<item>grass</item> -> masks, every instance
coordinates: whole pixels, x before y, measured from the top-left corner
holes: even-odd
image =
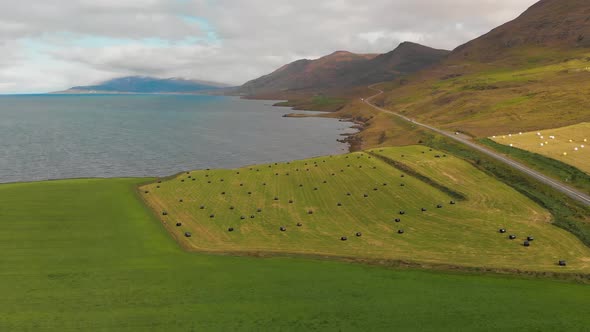
[[[491,329],[506,330],[585,330],[590,322],[587,307],[590,289],[585,285],[554,281],[481,275],[467,275],[409,270],[399,270],[327,261],[287,258],[255,258],[205,255],[183,252],[136,195],[135,186],[149,179],[110,179],[106,180],[72,180],[0,185],[0,254],[2,265],[0,274],[0,331],[128,331],[165,330],[169,331],[214,330],[390,330],[392,325],[401,330],[486,331]]]
[[[387,92],[379,99],[383,105],[425,123],[450,130],[458,130],[480,138],[495,135],[501,132],[523,132],[571,125],[590,120],[590,112],[579,105],[587,105],[590,100],[587,95],[579,92],[590,87],[587,77],[590,66],[587,50],[578,49],[570,52],[559,52],[546,48],[537,48],[533,47],[516,49],[517,54],[499,56],[495,62],[489,63],[472,62],[468,63],[444,63],[434,69],[407,77],[402,81],[384,83],[380,87]]]
[[[536,170],[552,177],[556,179],[586,192],[590,194],[590,175],[575,167],[558,160],[550,158],[540,154],[501,144],[487,138],[478,140],[482,143],[486,145],[519,161]]]
[[[513,144],[514,147],[542,155],[549,158],[555,159],[575,167],[585,172],[590,175],[590,123],[586,122],[560,128],[550,129],[539,131],[528,132],[520,134],[514,133],[498,133],[498,136],[494,136],[492,140],[500,144],[507,145]],[[549,137],[555,137],[554,139]]]
[[[191,250],[225,252],[277,252],[349,257],[361,259],[413,261],[424,264],[438,264],[516,270],[590,272],[590,250],[571,234],[551,225],[549,214],[532,201],[461,160],[420,146],[369,151],[383,157],[373,159],[368,153],[360,153],[228,170],[196,171],[142,187],[144,197],[161,218],[165,226],[184,247]],[[531,248],[524,248],[521,243],[528,234],[537,238]],[[509,232],[518,235],[518,240],[509,241],[506,234],[498,234],[499,228],[507,228]],[[567,259],[571,265],[565,270],[555,265],[559,259]],[[462,196],[467,198],[456,205],[449,205],[450,201]],[[386,160],[393,160],[404,167],[394,167]],[[192,238],[183,237],[184,232],[192,232]],[[399,229],[405,230],[405,235],[396,234]],[[394,222],[394,218],[401,218],[401,223]],[[283,225],[288,231],[279,231]],[[348,241],[340,241],[343,235]],[[362,237],[354,236],[361,231]],[[400,210],[407,212],[400,216]]]

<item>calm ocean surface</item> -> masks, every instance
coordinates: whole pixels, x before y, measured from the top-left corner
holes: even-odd
[[[348,146],[336,141],[342,133],[351,132],[350,124],[331,119],[304,118],[282,118],[290,109],[272,107],[272,102],[242,100],[232,97],[153,95],[39,95],[35,96],[0,96],[0,182],[32,181],[37,180],[88,177],[166,176],[185,170],[207,168],[230,168],[259,163],[298,159],[320,155],[344,153]]]

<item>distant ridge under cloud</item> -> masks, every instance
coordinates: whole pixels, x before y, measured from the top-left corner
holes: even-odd
[[[93,93],[196,93],[230,87],[227,85],[213,82],[194,80],[190,80],[179,78],[168,78],[164,79],[144,76],[129,76],[109,80],[96,85],[84,86],[76,86],[64,91],[57,92],[60,93],[70,93],[74,94]]]

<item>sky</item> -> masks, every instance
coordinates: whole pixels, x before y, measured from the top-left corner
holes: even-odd
[[[287,63],[303,58],[314,59],[338,50],[345,50],[358,53],[383,53],[393,50],[400,42],[411,41],[437,48],[452,49],[516,17],[537,0],[280,0],[0,0],[0,93],[35,93],[63,90],[75,85],[90,85],[112,78],[131,75],[152,76],[163,78],[176,77],[205,80],[237,85],[266,74]]]

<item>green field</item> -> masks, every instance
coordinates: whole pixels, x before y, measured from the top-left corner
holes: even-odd
[[[537,131],[521,133],[503,133],[494,137],[490,138],[497,143],[533,152],[562,162],[576,167],[590,175],[590,123],[580,123],[575,125],[559,128]]]
[[[255,258],[208,255],[184,252],[140,201],[134,187],[146,179],[113,179],[109,180],[71,180],[51,182],[0,185],[0,254],[2,265],[0,274],[0,331],[134,331],[157,330],[179,331],[214,330],[391,330],[392,325],[401,330],[548,330],[584,331],[590,323],[590,288],[586,285],[546,280],[535,280],[479,275],[465,275],[409,270],[397,270],[364,265],[290,258]]]
[[[548,213],[527,198],[461,160],[421,146],[410,146],[276,164],[255,166],[232,170],[192,171],[163,181],[142,186],[141,193],[169,231],[186,249],[199,251],[257,253],[274,252],[347,257],[362,260],[399,260],[417,263],[532,271],[590,272],[590,249],[570,233],[552,225]],[[530,247],[523,247],[526,236],[535,236]],[[557,262],[562,259],[568,260],[568,268],[558,267]],[[382,157],[401,163],[397,168],[387,163]],[[517,240],[508,240],[508,234],[516,234]],[[500,227],[508,230],[506,234],[499,234]],[[183,236],[189,231],[192,237]]]

